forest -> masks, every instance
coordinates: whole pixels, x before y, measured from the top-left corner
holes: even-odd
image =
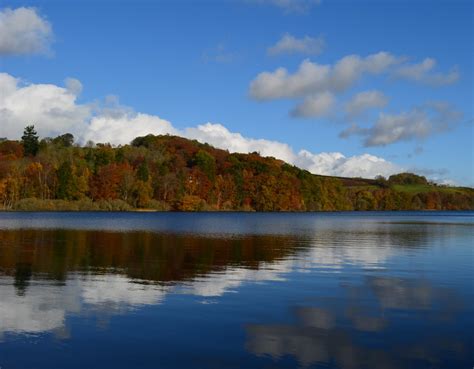
[[[314,211],[387,210],[474,210],[474,188],[441,186],[413,173],[403,173],[372,179],[335,177],[316,175],[271,157],[263,157],[257,152],[246,154],[228,152],[197,141],[169,135],[136,137],[129,145],[113,146],[107,143],[88,143],[82,146],[75,143],[73,135],[68,133],[52,138],[39,138],[34,126],[27,126],[20,141],[0,139],[0,209],[18,211],[132,211]]]

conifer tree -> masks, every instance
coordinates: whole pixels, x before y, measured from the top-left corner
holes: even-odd
[[[35,156],[37,153],[39,149],[39,138],[35,129],[34,130],[34,125],[30,125],[26,127],[25,126],[24,132],[22,138],[21,137],[24,150],[24,155],[27,156]]]

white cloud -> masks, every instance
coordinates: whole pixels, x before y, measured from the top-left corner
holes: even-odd
[[[418,140],[423,139],[434,134],[448,130],[457,125],[460,121],[462,114],[454,109],[448,104],[444,102],[432,102],[423,106],[414,108],[408,111],[397,114],[389,114],[381,113],[373,126],[365,128],[354,125],[350,127],[341,133],[341,137],[347,137],[351,135],[360,135],[365,137],[364,144],[366,147],[375,146],[383,146],[401,141]]]
[[[82,83],[77,79],[73,78],[67,78],[65,81],[65,86],[68,91],[72,94],[76,96],[78,96],[81,94],[83,87]]]
[[[294,153],[290,146],[284,143],[262,139],[255,139],[243,137],[240,133],[230,132],[227,128],[220,124],[207,123],[196,127],[190,127],[185,129],[182,135],[186,137],[210,144],[218,148],[229,150],[231,152],[241,152],[245,153],[257,151],[263,156],[273,156],[285,161],[290,162],[294,161]]]
[[[42,136],[52,136],[67,132],[71,132],[77,136],[81,135],[85,128],[84,123],[90,116],[92,110],[89,106],[76,103],[77,83],[75,83],[75,89],[71,89],[71,82],[69,82],[69,89],[50,84],[24,84],[20,80],[5,73],[0,73],[0,115],[1,119],[0,132],[0,137],[6,137],[19,138],[25,126],[29,124],[34,124]]]
[[[379,74],[385,72],[392,66],[401,62],[401,59],[394,56],[386,52],[380,52],[363,58],[357,55],[351,55],[344,57],[333,65],[323,65],[310,61],[307,59],[303,61],[296,72],[291,74],[284,68],[279,68],[273,72],[262,72],[251,82],[249,92],[251,97],[261,101],[285,98],[295,98],[321,92],[334,92],[339,93],[348,89],[365,74]]]
[[[330,113],[335,104],[335,98],[333,94],[328,91],[309,96],[304,99],[303,102],[298,105],[291,111],[290,115],[297,117],[319,117],[324,116]]]
[[[301,64],[296,74],[290,75],[285,68],[279,68],[273,72],[261,72],[251,83],[249,92],[251,97],[260,101],[284,98],[289,98],[300,97],[312,93],[323,91],[327,88],[327,84],[330,77],[331,68],[327,65],[321,65],[305,60]]]
[[[112,142],[115,144],[129,144],[135,137],[150,134],[160,135],[165,134],[172,134],[176,135],[180,133],[167,121],[156,116],[140,113],[124,113],[117,116],[109,115],[102,115],[93,117],[84,133],[82,137],[84,141],[105,142]]]
[[[294,164],[308,170],[313,173],[325,175],[332,175],[346,177],[358,177],[373,178],[378,175],[388,176],[402,171],[401,167],[382,158],[368,154],[364,154],[356,156],[348,157],[338,152],[314,154],[306,150],[301,150],[295,160]]]
[[[244,137],[239,133],[229,131],[224,125],[208,123],[179,130],[168,121],[157,116],[137,112],[118,104],[117,98],[109,97],[105,104],[77,104],[76,94],[80,92],[82,85],[79,81],[70,79],[66,82],[67,88],[48,84],[23,84],[17,79],[3,72],[0,76],[0,137],[19,138],[26,124],[34,124],[41,136],[54,136],[68,132],[74,134],[78,141],[83,143],[89,140],[96,142],[109,142],[115,144],[126,144],[138,136],[150,134],[172,134],[198,140],[229,151],[246,153],[256,151],[265,156],[272,156],[308,170],[316,174],[374,177],[379,174],[386,175],[399,171],[397,166],[380,158],[368,155],[356,156],[347,159],[342,153],[314,154],[304,150],[297,154],[289,145],[282,142]],[[331,97],[323,95],[314,100],[306,113],[322,112],[330,106]]]
[[[281,99],[304,99],[293,108],[291,115],[295,117],[303,117],[338,116],[334,108],[332,113],[329,108],[325,110],[325,106],[335,107],[337,98],[342,94],[352,88],[365,76],[371,76],[384,75],[422,83],[433,86],[442,86],[456,82],[459,78],[459,73],[456,67],[446,74],[432,72],[436,62],[433,58],[428,58],[417,64],[406,64],[406,57],[396,56],[388,52],[383,51],[363,57],[355,54],[345,56],[332,64],[321,64],[305,59],[294,73],[289,72],[286,68],[280,67],[272,71],[265,71],[259,74],[249,84],[249,96],[258,101],[267,101]],[[362,114],[367,109],[385,107],[388,101],[382,92],[373,90],[358,93],[345,105],[346,119],[351,119]],[[286,51],[301,51],[306,50],[304,40],[298,40],[287,34],[278,44],[269,49],[269,53],[275,54]],[[322,104],[324,96],[326,104]]]
[[[425,58],[421,63],[409,64],[400,66],[394,73],[395,76],[401,78],[435,86],[442,86],[452,84],[459,80],[459,72],[456,66],[447,73],[431,73],[436,65],[436,60],[432,58]]]
[[[25,126],[33,123],[41,136],[55,136],[69,131],[82,141],[91,140],[97,142],[112,142],[116,144],[125,144],[130,142],[133,138],[150,133],[157,134],[178,134],[177,130],[172,127],[171,123],[156,116],[134,112],[121,106],[109,96],[106,106],[100,106],[95,113],[93,104],[80,104],[76,103],[77,95],[82,91],[82,85],[80,81],[70,78],[66,80],[66,87],[61,87],[50,84],[22,84],[20,80],[4,73],[0,73],[0,115],[2,122],[0,126],[0,137],[6,137],[19,138]]]
[[[29,8],[21,7],[16,9],[11,9],[7,8],[0,11],[0,55],[20,55],[48,53],[53,36],[51,25],[43,18],[42,18],[34,8]]]
[[[306,54],[311,55],[317,55],[321,53],[325,45],[324,39],[322,36],[316,37],[305,36],[305,37],[299,39],[287,33],[273,46],[268,48],[267,51],[269,55],[289,54],[298,53]]]
[[[354,117],[359,115],[369,109],[376,108],[382,108],[386,106],[388,102],[387,98],[382,92],[374,90],[369,91],[364,91],[357,94],[353,96],[351,100],[345,105],[345,110],[349,117]]]
[[[415,138],[422,138],[426,137],[430,134],[431,128],[430,120],[424,111],[413,110],[415,111],[404,112],[399,114],[381,114],[373,127],[369,129],[365,143],[366,146],[377,146],[386,145],[395,142]]]
[[[202,142],[208,143],[222,149],[227,149],[231,152],[249,152],[258,151],[264,156],[272,156],[308,170],[312,173],[326,175],[333,175],[351,177],[367,177],[372,178],[378,175],[382,175],[386,176],[403,171],[400,167],[379,157],[367,154],[358,156],[346,157],[341,153],[336,152],[315,154],[305,150],[295,153],[289,145],[277,141],[263,140],[258,140],[244,137],[240,134],[231,132],[222,125],[208,123],[194,128],[187,128],[184,133],[185,137],[196,139]]]

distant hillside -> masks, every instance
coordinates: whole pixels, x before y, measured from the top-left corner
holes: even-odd
[[[20,141],[1,140],[0,145],[0,207],[6,210],[124,210],[143,209],[189,211],[239,210],[246,211],[324,211],[347,210],[457,210],[474,209],[474,189],[468,188],[438,186],[415,174],[403,173],[384,179],[343,178],[315,175],[271,157],[261,157],[258,153],[244,154],[230,153],[196,141],[174,136],[154,136],[138,137],[129,145],[114,148],[108,144],[91,144],[81,147],[74,145],[73,135],[67,134],[51,139],[40,140],[31,126]]]

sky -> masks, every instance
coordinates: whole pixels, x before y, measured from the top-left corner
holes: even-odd
[[[474,186],[473,119],[474,77],[473,72],[474,6],[472,1],[384,0],[374,1],[350,0],[119,1],[12,1],[0,1],[0,136],[18,140],[26,124],[34,124],[42,138],[72,132],[78,142],[109,142],[116,145],[129,143],[134,137],[149,134],[175,134],[199,140],[233,152],[257,152],[279,158],[317,174],[371,177],[412,170],[441,183]]]

